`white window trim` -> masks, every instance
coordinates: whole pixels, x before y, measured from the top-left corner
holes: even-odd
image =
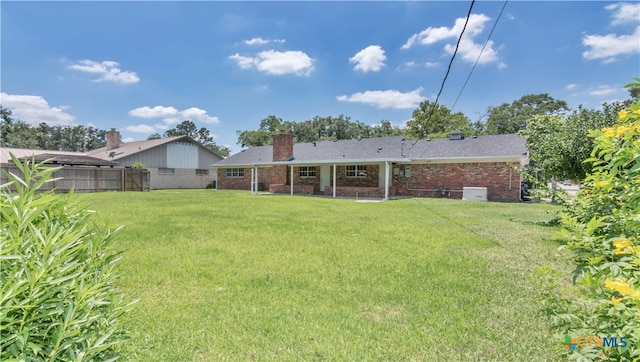
[[[366,165],[348,165],[346,166],[345,167],[345,176],[348,178],[362,178],[366,177],[366,171],[367,173]],[[351,170],[349,169],[352,168]]]

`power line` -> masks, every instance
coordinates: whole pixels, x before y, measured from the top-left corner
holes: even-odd
[[[464,26],[457,41],[456,46],[450,61],[445,75],[435,101],[432,105],[428,116],[425,123],[429,122],[431,117],[432,117],[445,84],[451,69],[454,60],[456,55],[462,38],[467,26],[473,7],[475,0],[472,0],[468,11]],[[412,145],[412,148],[420,140],[422,136],[422,131],[418,138]]]
[[[502,15],[505,8],[509,0],[506,0],[503,5],[501,10],[482,48],[473,66],[462,87],[451,109],[452,112],[457,103],[469,80],[475,68],[478,63],[481,56],[493,33],[499,20]]]

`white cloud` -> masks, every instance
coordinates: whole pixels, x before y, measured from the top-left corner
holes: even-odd
[[[402,49],[408,49],[413,46],[416,42],[423,45],[427,45],[435,43],[442,40],[453,38],[457,39],[464,27],[466,18],[457,18],[453,27],[430,27],[417,34],[412,35],[402,47]],[[483,31],[485,23],[491,19],[483,14],[471,14],[465,31],[465,36],[473,37],[478,35]]]
[[[240,68],[245,69],[254,68],[266,74],[277,75],[294,74],[300,76],[309,76],[313,70],[313,64],[314,60],[305,53],[301,51],[286,51],[282,52],[273,50],[259,52],[255,57],[249,57],[236,54],[229,56],[229,59],[235,60]]]
[[[602,85],[604,86],[600,86],[596,89],[595,89],[588,91],[588,95],[593,96],[603,96],[613,94],[620,91],[620,88],[606,85]]]
[[[613,11],[612,17],[613,19],[611,25],[619,25],[629,23],[635,23],[640,21],[640,3],[618,3],[605,6],[605,9]]]
[[[156,131],[155,127],[148,125],[144,124],[140,124],[138,125],[131,125],[124,128],[124,130],[131,132],[138,133],[147,133],[145,134],[153,133]]]
[[[246,39],[243,44],[250,45],[264,45],[270,43],[285,43],[286,39],[264,39],[260,37],[255,37],[247,41]]]
[[[493,48],[494,42],[489,40],[483,49],[482,43],[475,43],[474,38],[482,33],[486,23],[491,19],[483,14],[471,14],[458,48],[458,53],[465,62],[475,63],[477,59],[479,64],[486,64],[498,61],[498,52]],[[444,47],[445,52],[450,55],[454,53],[458,37],[459,37],[465,24],[466,18],[457,18],[454,24],[451,28],[447,27],[430,27],[417,34],[412,35],[402,47],[402,49],[410,49],[414,44],[428,45],[447,40],[457,40],[453,43],[447,43]],[[506,67],[505,63],[501,63],[498,67]],[[482,53],[479,59],[477,57]]]
[[[439,63],[435,62],[426,62],[424,63],[425,67],[430,68],[434,68],[439,66]]]
[[[229,56],[229,59],[235,60],[240,68],[243,69],[249,69],[255,66],[255,59],[251,57],[242,56],[237,53],[236,54]]]
[[[136,117],[147,118],[160,118],[173,116],[178,114],[178,110],[176,108],[172,107],[156,106],[152,108],[147,106],[143,106],[145,107],[141,107],[128,111],[129,115]]]
[[[0,103],[5,108],[11,111],[14,119],[22,121],[31,125],[36,125],[42,123],[46,123],[50,125],[69,125],[74,122],[75,117],[65,111],[70,107],[65,106],[51,107],[43,97],[30,95],[13,95],[2,92],[0,95]]]
[[[493,62],[498,60],[497,52],[492,48],[493,44],[493,41],[488,41],[486,47],[482,50],[482,45],[475,43],[470,39],[466,37],[463,37],[458,48],[458,55],[465,61],[469,63],[475,63],[478,59],[478,64],[484,64]],[[446,44],[444,48],[447,53],[451,55],[455,52],[455,44]],[[479,54],[482,51],[482,55]]]
[[[338,101],[368,104],[383,109],[387,108],[404,109],[416,108],[426,98],[420,95],[423,89],[421,87],[412,91],[404,93],[396,90],[374,91],[368,91],[355,93],[349,96],[343,95],[335,97]]]
[[[119,63],[114,61],[106,61],[98,62],[86,59],[80,61],[67,67],[71,69],[94,74],[98,74],[101,76],[94,81],[98,82],[107,81],[124,84],[136,83],[141,81],[135,72],[127,71],[122,71],[119,67]]]
[[[640,26],[638,26],[633,34],[627,35],[618,35],[614,34],[600,35],[586,35],[583,39],[583,45],[592,48],[583,52],[583,57],[590,60],[595,59],[604,59],[605,62],[609,63],[615,61],[616,56],[629,54],[640,53],[640,47],[637,45],[640,44]]]
[[[207,111],[194,107],[192,107],[187,109],[180,112],[182,118],[205,123],[219,123],[218,117],[214,117],[207,115]]]
[[[151,126],[144,124],[136,126],[130,126],[124,129],[134,132],[145,133],[149,133],[157,131],[165,131],[171,126],[178,124],[185,120],[190,120],[194,122],[199,122],[211,124],[215,124],[220,122],[218,117],[208,115],[208,111],[195,107],[188,108],[183,110],[179,110],[174,107],[158,106],[151,107],[146,106],[129,110],[128,115],[135,117],[153,119],[162,119],[162,123],[155,124]]]
[[[591,49],[583,51],[583,57],[588,60],[599,59],[603,59],[603,63],[607,64],[615,62],[617,56],[640,53],[640,26],[636,26],[634,33],[621,35],[616,34],[596,35],[585,35],[583,38],[583,45]],[[605,9],[612,12],[612,20],[611,25],[622,25],[630,23],[640,23],[640,3],[618,3],[605,6]]]
[[[371,71],[376,72],[380,70],[384,65],[385,67],[384,61],[387,59],[385,55],[385,51],[378,45],[371,45],[356,53],[353,57],[349,58],[349,63],[356,63],[353,70],[359,70],[365,73]]]
[[[565,86],[566,90],[571,90],[575,89],[578,85],[574,83],[570,84],[569,83],[566,87]]]

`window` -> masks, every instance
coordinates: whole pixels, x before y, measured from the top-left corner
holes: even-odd
[[[209,170],[207,169],[196,169],[195,174],[198,175],[207,175],[209,174]]]
[[[174,175],[175,173],[175,169],[173,168],[158,168],[158,175]]]
[[[244,169],[242,168],[229,168],[231,169],[226,169],[226,176],[231,178],[235,178],[244,177]]]
[[[364,165],[350,165],[346,166],[346,177],[366,177],[366,166]]]
[[[316,177],[316,167],[314,166],[301,166],[299,169],[299,176],[304,178],[311,177]]]

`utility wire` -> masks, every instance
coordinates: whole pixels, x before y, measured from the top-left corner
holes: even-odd
[[[481,56],[493,33],[499,20],[502,15],[505,8],[509,0],[506,0],[503,5],[501,10],[482,48],[473,66],[462,87],[451,109],[452,112],[457,103],[467,84],[475,68],[478,63]]]
[[[425,123],[428,123],[433,115],[433,114],[438,103],[439,98],[442,92],[447,79],[449,74],[454,60],[456,55],[462,38],[467,26],[472,10],[475,0],[472,0],[465,22],[464,26],[457,41],[456,46],[448,66],[445,76],[443,80],[435,101],[432,105],[428,116]],[[413,143],[411,147],[415,146],[422,137],[422,131],[417,140]]]

